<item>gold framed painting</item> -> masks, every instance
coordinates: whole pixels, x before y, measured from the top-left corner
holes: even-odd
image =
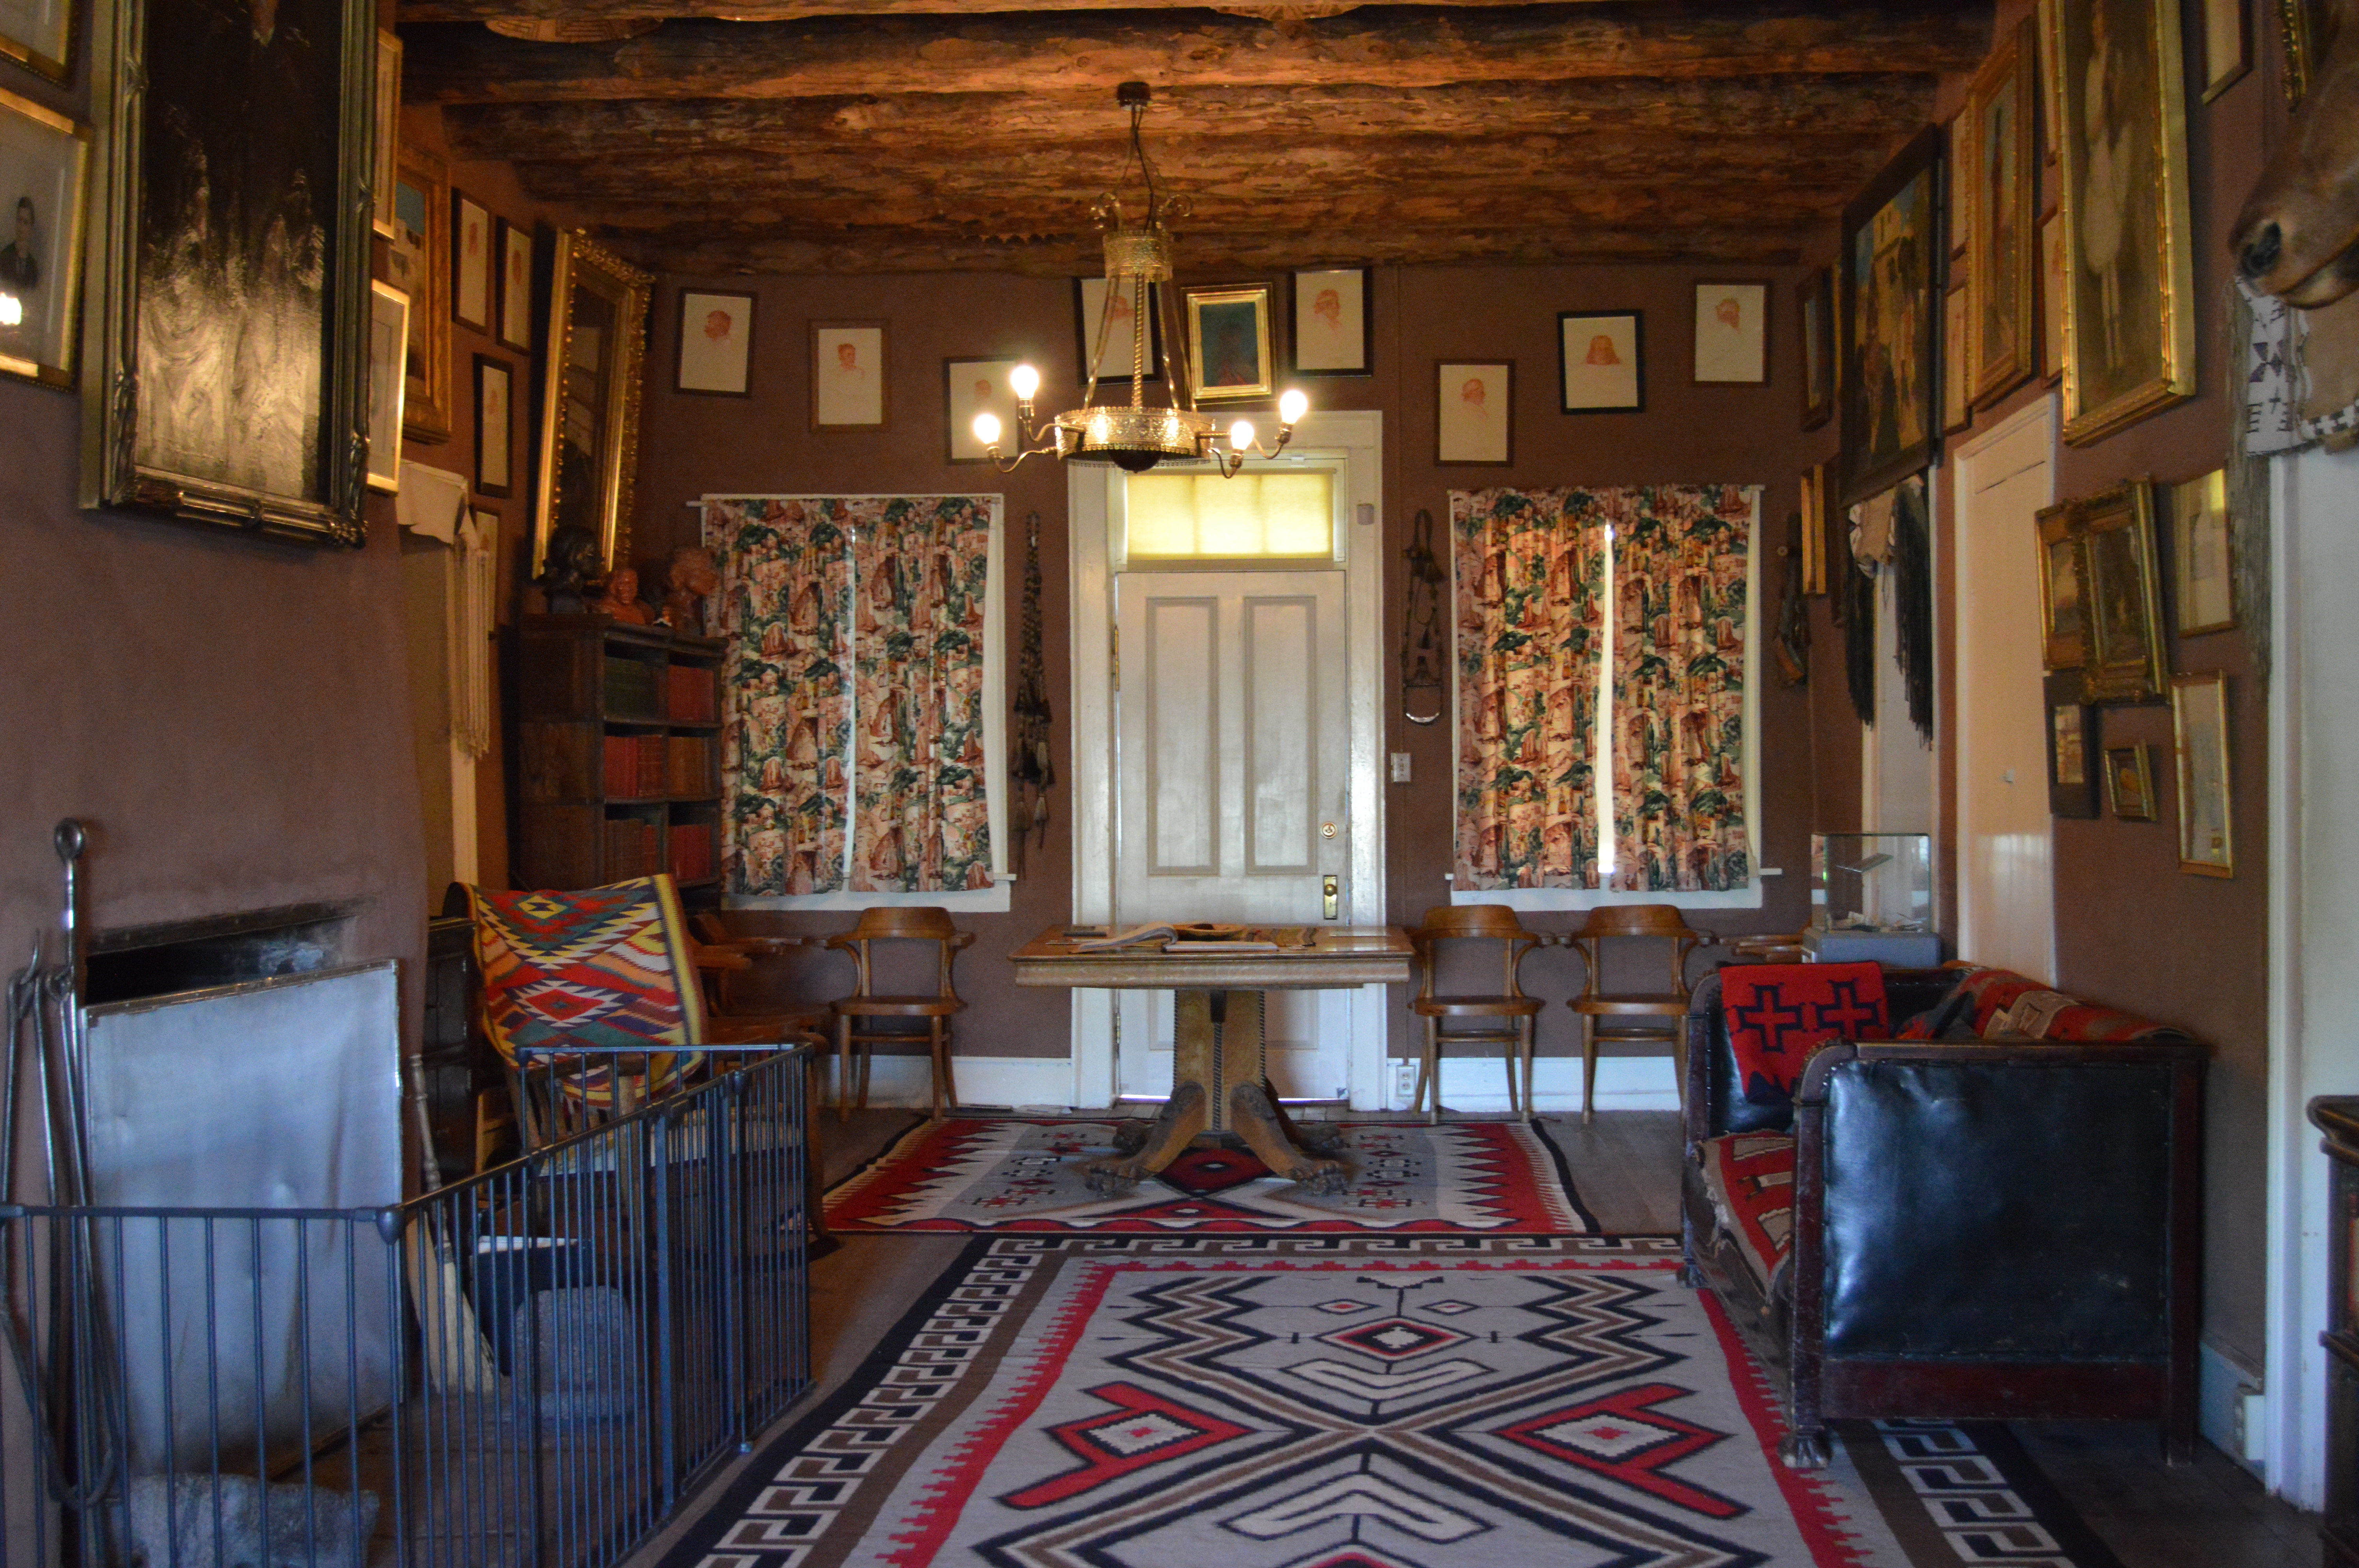
[[[1821,267],[1797,287],[1798,319],[1801,342],[1800,386],[1802,404],[1801,430],[1820,428],[1833,416],[1835,396],[1834,303],[1832,268]]]
[[[0,373],[66,390],[75,385],[81,309],[81,266],[93,134],[89,126],[0,89]]]
[[[2229,631],[2238,624],[2234,600],[2232,521],[2228,507],[2224,470],[2215,470],[2204,476],[2170,486],[2169,498],[2176,632],[2182,637]]]
[[[2195,395],[2194,318],[2180,0],[2089,0],[2048,6],[2047,61],[2061,146],[2060,203],[2067,260],[2062,435],[2067,444],[2086,446]]]
[[[1970,395],[1968,372],[1969,297],[1963,287],[1952,290],[1943,297],[1943,328],[1941,370],[1941,428],[1945,435],[1962,431],[1971,425],[1973,402]]]
[[[2104,748],[2107,796],[2114,815],[2121,820],[2149,821],[2157,820],[2149,750],[2146,744]]]
[[[1839,376],[1843,481],[1839,500],[1843,505],[1865,501],[1930,463],[1939,438],[1940,299],[1934,287],[1940,261],[1939,164],[1943,134],[1940,127],[1929,126],[1911,141],[1845,210],[1843,223]]]
[[[2185,873],[2225,879],[2234,877],[2234,857],[2229,736],[2225,675],[2215,671],[2174,676],[2171,692],[2174,717],[2180,868]]]
[[[9,59],[58,83],[71,81],[73,69],[75,0],[6,0],[0,4],[0,56]]]
[[[540,573],[550,535],[559,527],[580,527],[598,541],[602,564],[608,567],[625,558],[636,470],[644,348],[653,278],[574,231],[560,231],[555,237],[545,336],[548,355],[538,448],[533,575]]]
[[[2034,374],[2038,369],[2037,121],[2033,70],[2037,56],[2037,28],[2028,18],[2001,42],[1970,88],[1967,109],[1970,157],[1958,177],[1966,187],[1967,300],[1966,369],[1970,399],[1978,406],[1995,401]]]
[[[2284,89],[2288,109],[2298,107],[2315,80],[2328,49],[2333,45],[2336,33],[2336,15],[2332,0],[2277,0],[2285,59]]]
[[[1829,465],[1822,461],[1802,471],[1799,483],[1800,506],[1802,590],[1807,596],[1829,592],[1826,489]]]
[[[391,241],[397,234],[394,200],[399,151],[398,115],[404,46],[397,33],[383,27],[377,30],[375,57],[373,116],[371,132],[372,225],[375,234]]]
[[[2083,686],[2090,702],[2147,702],[2163,697],[2168,672],[2159,612],[2151,483],[2137,480],[2076,503],[2073,510],[2079,537],[2080,594],[2088,636]]]
[[[382,281],[373,280],[367,405],[368,452],[365,477],[368,489],[386,493],[398,492],[404,375],[409,301],[399,290]]]
[[[1273,289],[1264,284],[1186,290],[1185,297],[1185,329],[1188,341],[1190,392],[1198,403],[1234,401],[1268,396],[1276,390],[1271,325]]]
[[[389,280],[410,298],[405,396],[404,436],[416,442],[440,442],[449,439],[454,426],[449,306],[451,249],[448,235],[451,208],[447,165],[440,155],[406,141],[401,144],[394,190],[394,235],[387,246]]]
[[[2044,667],[2050,672],[2081,670],[2086,662],[2088,642],[2081,584],[2078,517],[2069,502],[2041,510],[2036,519],[2036,535],[2038,548]]]

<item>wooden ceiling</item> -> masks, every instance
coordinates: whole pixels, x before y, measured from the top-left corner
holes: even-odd
[[[526,187],[644,265],[695,274],[994,269],[1075,276],[1100,265],[1090,204],[1120,173],[1127,123],[1113,92],[1132,78],[1155,88],[1145,136],[1165,181],[1194,202],[1179,233],[1188,275],[1386,262],[1788,261],[1930,114],[1936,75],[1972,68],[1987,50],[1989,5],[1930,0],[1614,0],[1362,5],[1341,0],[1196,7],[1164,0],[1059,0],[1007,10],[953,0],[402,0],[407,101],[439,103],[455,153],[514,162]]]

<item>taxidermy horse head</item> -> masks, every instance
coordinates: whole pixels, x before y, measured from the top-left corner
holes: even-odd
[[[2256,289],[2312,310],[2359,291],[2359,0],[2335,0],[2328,8],[2334,29],[2333,42],[2315,63],[2310,85],[2288,126],[2286,142],[2265,168],[2236,223],[2230,243],[2244,275]]]

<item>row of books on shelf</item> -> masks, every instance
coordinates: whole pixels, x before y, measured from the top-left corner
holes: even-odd
[[[702,798],[719,792],[717,744],[710,736],[612,735],[604,737],[604,795],[609,799]]]
[[[718,719],[718,671],[710,667],[681,665],[663,665],[638,659],[610,655],[604,661],[604,708],[609,719],[640,718],[679,723],[709,723]]]
[[[712,823],[686,823],[665,826],[646,818],[625,817],[609,820],[605,825],[607,880],[614,881],[652,875],[668,869],[678,881],[688,882],[710,879],[717,871],[717,828]]]

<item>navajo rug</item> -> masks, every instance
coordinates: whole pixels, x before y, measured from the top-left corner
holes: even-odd
[[[1310,1233],[1594,1234],[1601,1229],[1574,1190],[1563,1155],[1538,1122],[1364,1123],[1347,1127],[1343,1157],[1354,1175],[1345,1191],[1323,1195],[1274,1177],[1250,1152],[1223,1149],[1188,1151],[1157,1177],[1114,1199],[1093,1194],[1083,1174],[1087,1162],[1112,1152],[1114,1120],[959,1119],[921,1126],[829,1195],[827,1223],[835,1231],[984,1231],[1016,1234]]]
[[[761,1453],[669,1552],[662,1568],[1954,1568],[1962,1563],[2117,1568],[2049,1495],[2025,1485],[1966,1428],[1903,1423],[1846,1438],[1834,1466],[1802,1476],[1774,1458],[1783,1429],[1774,1399],[1712,1297],[1676,1283],[1677,1245],[1664,1238],[979,1238],[846,1384]],[[1866,1448],[1886,1479],[1872,1487],[1850,1450]]]

